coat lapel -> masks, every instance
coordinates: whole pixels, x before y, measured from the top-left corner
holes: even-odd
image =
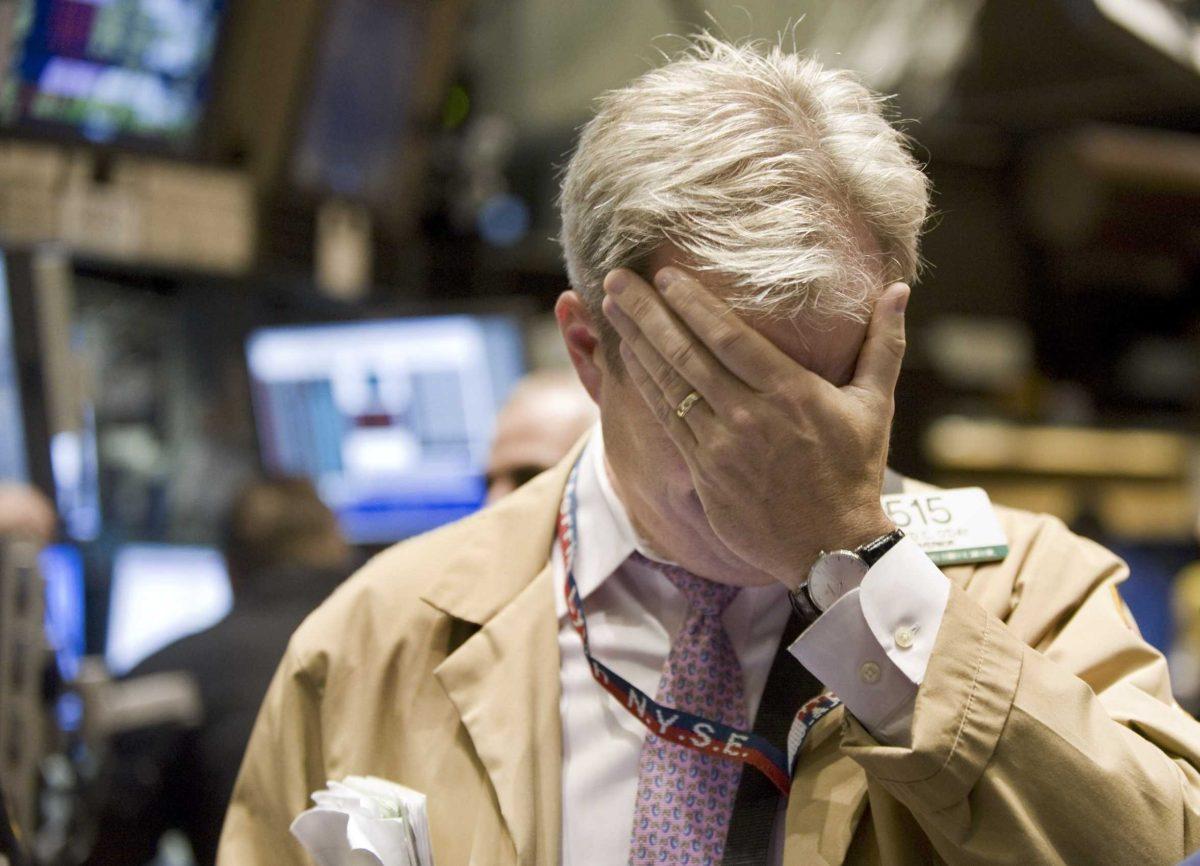
[[[558,862],[561,826],[561,726],[559,712],[560,691],[557,636],[551,569],[548,563],[533,582],[434,671],[456,708],[489,778],[520,864]],[[495,852],[480,862],[492,862]]]
[[[471,863],[513,863],[529,866],[559,861],[562,783],[558,628],[550,554],[557,514],[568,475],[587,437],[557,466],[496,505],[475,516],[475,543],[462,547],[422,599],[457,621],[479,628],[436,667],[434,673],[457,712],[490,782],[513,852],[474,850]],[[476,837],[476,846],[488,844],[486,834]]]

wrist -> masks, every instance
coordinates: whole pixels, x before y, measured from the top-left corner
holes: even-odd
[[[806,577],[788,594],[795,614],[806,627],[847,594],[857,588],[869,574],[870,569],[904,538],[904,533],[894,526],[889,529],[890,521],[870,520],[843,537],[863,537],[868,539],[852,546],[848,544],[823,550],[810,568]]]
[[[835,542],[831,542],[831,546],[822,548],[824,550],[841,549],[854,550],[894,531],[897,527],[886,515],[882,509],[877,506],[874,512],[868,512],[861,520],[848,524],[841,532],[839,539]]]
[[[873,508],[845,514],[840,520],[830,520],[817,537],[812,538],[796,561],[796,566],[790,573],[778,578],[793,590],[806,580],[813,566],[822,553],[837,550],[853,551],[894,531],[896,527],[877,503]]]

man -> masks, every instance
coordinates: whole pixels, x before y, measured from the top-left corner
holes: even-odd
[[[199,729],[156,728],[123,735],[114,745],[115,781],[89,864],[146,863],[153,859],[163,832],[174,827],[185,831],[200,865],[214,863],[221,823],[258,708],[290,635],[305,617],[351,572],[351,550],[341,534],[335,516],[319,498],[311,483],[301,478],[253,481],[238,493],[226,519],[223,547],[235,599],[233,611],[215,626],[171,644],[138,665],[128,677],[179,671],[191,674],[199,691],[204,717]]]
[[[559,325],[580,380],[600,407],[601,427],[556,468],[476,517],[382,554],[297,631],[258,720],[222,837],[223,864],[305,862],[285,828],[327,778],[373,773],[427,793],[437,864],[807,863],[1172,863],[1200,843],[1200,728],[1172,703],[1163,659],[1126,624],[1115,586],[1125,575],[1121,562],[1049,518],[997,508],[1009,554],[939,570],[913,539],[899,536],[880,503],[883,491],[926,489],[884,471],[894,386],[904,348],[904,313],[928,200],[926,180],[871,95],[849,76],[777,49],[762,52],[705,38],[676,60],[605,97],[572,156],[562,187],[563,244],[572,287],[557,303]]]
[[[493,503],[559,462],[597,419],[596,407],[571,370],[547,369],[530,373],[519,382],[499,414],[487,468],[487,504]]]

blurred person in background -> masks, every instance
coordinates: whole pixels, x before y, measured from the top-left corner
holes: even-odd
[[[1139,637],[1115,588],[1128,572],[1118,558],[1049,517],[1001,507],[960,510],[953,531],[983,531],[993,515],[1007,539],[983,545],[978,561],[941,568],[893,523],[880,494],[927,495],[952,525],[951,497],[886,470],[895,386],[905,351],[905,313],[929,200],[928,181],[875,97],[850,75],[775,47],[734,46],[704,36],[678,57],[602,98],[567,167],[562,188],[563,245],[571,287],[555,308],[561,333],[581,382],[600,408],[601,427],[553,470],[471,518],[390,549],[344,585],[294,635],[253,733],[221,840],[223,866],[309,862],[288,828],[328,779],[374,774],[425,793],[438,865],[800,864],[1173,863],[1200,844],[1200,726],[1173,703],[1164,658]]]
[[[498,417],[487,469],[487,504],[493,503],[559,462],[576,442],[598,418],[596,407],[571,369],[549,369],[530,373],[518,383]]]
[[[28,485],[11,482],[0,482],[0,536],[13,536],[29,538],[43,544],[51,542],[56,534],[57,520],[53,506],[43,494]]]
[[[132,670],[127,678],[167,672],[187,672],[195,681],[202,702],[203,722],[194,730],[153,730],[120,736],[114,748],[113,765],[116,777],[99,828],[100,834],[89,864],[145,864],[154,858],[160,838],[170,828],[185,832],[199,866],[214,863],[221,823],[256,714],[292,631],[352,570],[352,550],[342,535],[335,518],[307,479],[254,480],[237,494],[225,522],[223,548],[234,596],[233,611],[217,625],[165,647]]]

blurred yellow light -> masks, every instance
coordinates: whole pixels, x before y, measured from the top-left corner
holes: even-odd
[[[946,469],[1040,474],[1151,478],[1179,478],[1186,474],[1190,455],[1196,444],[1187,437],[1173,433],[1140,429],[1111,430],[1039,426],[1020,426],[1005,422],[977,420],[959,417],[945,417],[932,424],[925,437],[926,453],[935,465]]]
[[[446,129],[455,129],[464,122],[470,111],[470,99],[465,89],[460,85],[455,85],[450,88],[443,110],[443,123]]]

